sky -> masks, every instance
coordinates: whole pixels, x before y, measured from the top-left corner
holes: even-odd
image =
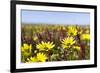
[[[69,24],[73,24],[86,25],[90,23],[90,13],[86,13],[85,11],[85,13],[81,12],[66,12],[56,11],[58,12],[54,11],[41,11],[37,10],[39,11],[33,10],[21,10],[21,22],[23,23],[40,24],[38,23],[43,24],[67,24],[65,25]]]

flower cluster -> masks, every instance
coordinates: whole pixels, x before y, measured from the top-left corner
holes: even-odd
[[[38,54],[34,57],[30,57],[28,60],[28,62],[45,62],[47,58],[47,56],[45,54],[41,53],[36,53]]]
[[[83,26],[77,25],[53,25],[45,24],[47,25],[43,24],[33,24],[35,25],[31,24],[22,24],[21,39],[21,62],[25,63],[42,62],[58,61],[62,61],[77,60],[85,60],[90,59],[90,30],[89,25],[81,25]]]

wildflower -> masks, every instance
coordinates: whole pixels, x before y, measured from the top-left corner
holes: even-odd
[[[76,27],[78,32],[77,33],[81,35],[83,33],[83,29],[79,26]]]
[[[65,26],[59,26],[56,28],[58,31],[62,30],[66,30]]]
[[[21,46],[21,51],[24,52],[31,52],[32,46],[31,44],[29,45],[25,43],[24,43],[22,47]]]
[[[90,32],[89,28],[88,30],[87,28],[86,33],[89,34]]]
[[[72,36],[70,35],[76,36],[78,31],[77,30],[75,26],[69,26],[68,29],[68,36]]]
[[[40,51],[44,50],[47,51],[51,49],[55,46],[52,41],[51,43],[49,42],[43,42],[42,40],[42,42],[36,45],[37,49],[41,50]]]
[[[90,31],[90,26],[86,26],[85,29],[85,30],[88,34]]]
[[[34,37],[33,38],[34,41],[38,40],[38,37],[36,36]]]
[[[47,56],[45,54],[41,53],[37,53],[37,57],[36,55],[38,61],[41,62],[45,62],[47,60]]]
[[[29,63],[33,62],[37,62],[37,58],[35,57],[31,57],[27,59]]]
[[[81,48],[78,46],[74,46],[72,47],[78,51],[80,51]]]
[[[61,28],[62,30],[66,30],[65,26],[61,26]]]
[[[37,53],[39,51],[35,50],[34,53]]]
[[[81,40],[85,40],[89,41],[90,39],[90,34],[82,34],[81,36]]]
[[[28,57],[31,53],[32,45],[31,44],[29,45],[25,43],[24,43],[22,47],[21,48],[21,55],[24,57]]]
[[[68,37],[66,38],[61,41],[62,43],[62,47],[68,49],[66,48],[71,48],[69,47],[75,43],[75,42],[73,37]]]

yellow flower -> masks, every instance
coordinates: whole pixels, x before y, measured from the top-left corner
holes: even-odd
[[[67,29],[63,26],[62,29],[65,30]]]
[[[86,33],[89,34],[90,32],[89,28],[88,30],[87,28]]]
[[[26,63],[38,62],[45,62],[47,60],[47,56],[43,53],[37,53],[37,55],[33,57],[31,57],[27,59],[29,61]]]
[[[21,48],[21,52],[23,56],[29,56],[31,52],[32,46],[31,44],[29,45],[25,43],[24,43],[22,47]]]
[[[37,57],[36,55],[38,61],[41,62],[45,62],[47,60],[47,56],[45,54],[41,53],[37,53]]]
[[[82,34],[81,36],[81,40],[88,40],[89,42],[90,38],[90,34]]]
[[[59,31],[62,30],[66,30],[66,29],[64,25],[60,26],[58,26],[55,28]]]
[[[21,46],[21,51],[26,52],[24,51],[28,52],[27,51],[31,52],[32,46],[31,44],[29,45],[25,43],[24,43],[22,47]]]
[[[37,53],[39,51],[35,50],[34,53]]]
[[[36,45],[37,49],[41,50],[40,51],[44,50],[47,51],[51,49],[55,46],[52,41],[51,43],[49,42],[43,42],[42,40],[42,42]]]
[[[76,36],[78,31],[77,30],[75,26],[68,26],[68,36],[72,36],[70,35]]]
[[[78,46],[74,46],[72,47],[78,51],[80,51],[81,48]]]
[[[34,37],[33,38],[34,41],[38,40],[38,37],[36,36]]]
[[[37,62],[37,58],[35,57],[31,57],[27,59],[28,61],[28,63]]]
[[[66,38],[61,41],[62,43],[62,47],[67,49],[71,47],[70,46],[74,44],[75,42],[73,37],[68,37]]]
[[[51,42],[46,42],[48,43],[45,43],[47,48],[50,49],[54,47],[56,45],[53,45],[53,42],[49,43]]]

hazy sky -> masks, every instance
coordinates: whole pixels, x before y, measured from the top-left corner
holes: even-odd
[[[21,13],[21,19],[22,23],[34,23],[32,24],[36,23],[40,23],[51,24],[78,24],[82,25],[85,24],[89,24],[90,22],[90,14],[88,13],[84,13],[80,12],[82,13],[76,12],[60,12],[46,11],[36,11],[32,10],[34,11],[30,10],[22,10]]]

